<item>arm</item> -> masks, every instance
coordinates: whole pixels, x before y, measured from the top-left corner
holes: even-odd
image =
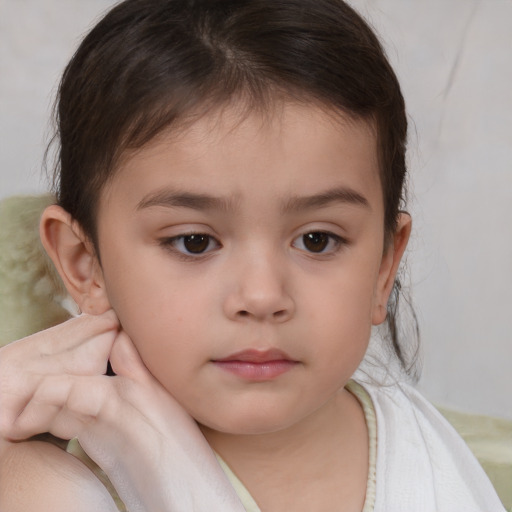
[[[31,441],[15,443],[0,440],[0,509],[4,512],[45,512],[49,510],[56,512],[117,512],[117,507],[105,488],[90,470],[77,459],[59,448],[49,443],[38,441]]]

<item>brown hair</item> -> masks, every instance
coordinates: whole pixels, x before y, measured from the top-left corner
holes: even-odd
[[[196,112],[242,98],[250,108],[267,108],[271,99],[278,96],[319,103],[329,110],[369,121],[376,128],[381,178],[385,208],[384,229],[386,237],[393,233],[403,196],[406,173],[405,154],[407,123],[404,102],[397,79],[375,34],[358,14],[341,0],[127,0],[112,8],[85,38],[66,68],[60,85],[56,112],[60,150],[54,184],[59,204],[76,219],[97,248],[96,213],[99,194],[114,172],[120,157],[127,149],[140,148],[164,129],[183,121]],[[395,314],[398,293],[389,303],[388,320],[393,348],[402,364],[406,364],[398,338]]]

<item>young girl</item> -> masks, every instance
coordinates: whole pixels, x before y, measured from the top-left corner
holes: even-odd
[[[410,216],[401,210],[405,177],[406,114],[399,85],[374,34],[360,17],[341,0],[125,0],[109,12],[87,36],[65,70],[59,91],[58,114],[60,149],[57,177],[57,203],[43,211],[40,237],[82,316],[0,350],[0,511],[36,510],[115,511],[114,501],[86,465],[54,445],[29,438],[47,432],[61,439],[77,438],[83,449],[107,475],[129,511],[439,511],[503,511],[488,479],[462,441],[434,409],[398,376],[384,384],[351,379],[366,354],[372,326],[388,322],[397,360],[407,367],[406,352],[397,339],[392,295],[397,270],[411,230]]]

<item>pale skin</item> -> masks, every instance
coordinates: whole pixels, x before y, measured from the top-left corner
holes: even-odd
[[[0,351],[2,416],[2,437],[19,440],[44,431],[66,438],[78,435],[86,451],[105,469],[124,498],[133,502],[133,510],[215,510],[242,510],[213,459],[209,445],[221,455],[247,487],[263,511],[360,511],[364,502],[368,467],[368,437],[361,405],[344,387],[364,356],[371,328],[385,320],[387,302],[410,231],[410,216],[400,213],[396,232],[384,243],[384,210],[374,130],[367,122],[332,118],[316,107],[285,103],[271,116],[250,113],[242,118],[233,107],[206,116],[175,136],[163,133],[141,150],[125,155],[112,182],[101,193],[98,217],[100,264],[91,243],[68,214],[55,205],[46,210],[41,223],[41,237],[74,300],[88,316],[58,327],[58,336],[42,333]],[[292,363],[285,373],[254,382],[224,369],[218,362],[242,350],[281,350]],[[183,479],[182,496],[173,496],[168,488],[174,477]],[[190,495],[205,495],[205,508],[186,501]],[[118,377],[102,376],[109,358]],[[162,454],[155,469],[149,460],[157,448]],[[5,450],[26,449],[26,443],[5,445]],[[0,498],[13,492],[0,483]],[[79,472],[68,487],[88,477]],[[132,458],[122,448],[136,445]],[[100,488],[90,493],[103,500]],[[49,483],[58,487],[58,476]]]

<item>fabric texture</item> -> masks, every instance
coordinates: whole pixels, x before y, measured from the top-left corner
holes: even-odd
[[[388,386],[378,386],[365,383],[364,387],[372,398],[377,422],[377,444],[375,512],[505,512],[504,508],[487,476],[475,457],[455,430],[441,414],[418,392],[408,384],[399,382]]]
[[[354,380],[347,382],[346,389],[358,399],[362,406],[368,430],[369,446],[369,454],[368,475],[365,500],[362,512],[374,512],[376,493],[376,483],[377,441],[377,421],[372,399],[364,387]]]

